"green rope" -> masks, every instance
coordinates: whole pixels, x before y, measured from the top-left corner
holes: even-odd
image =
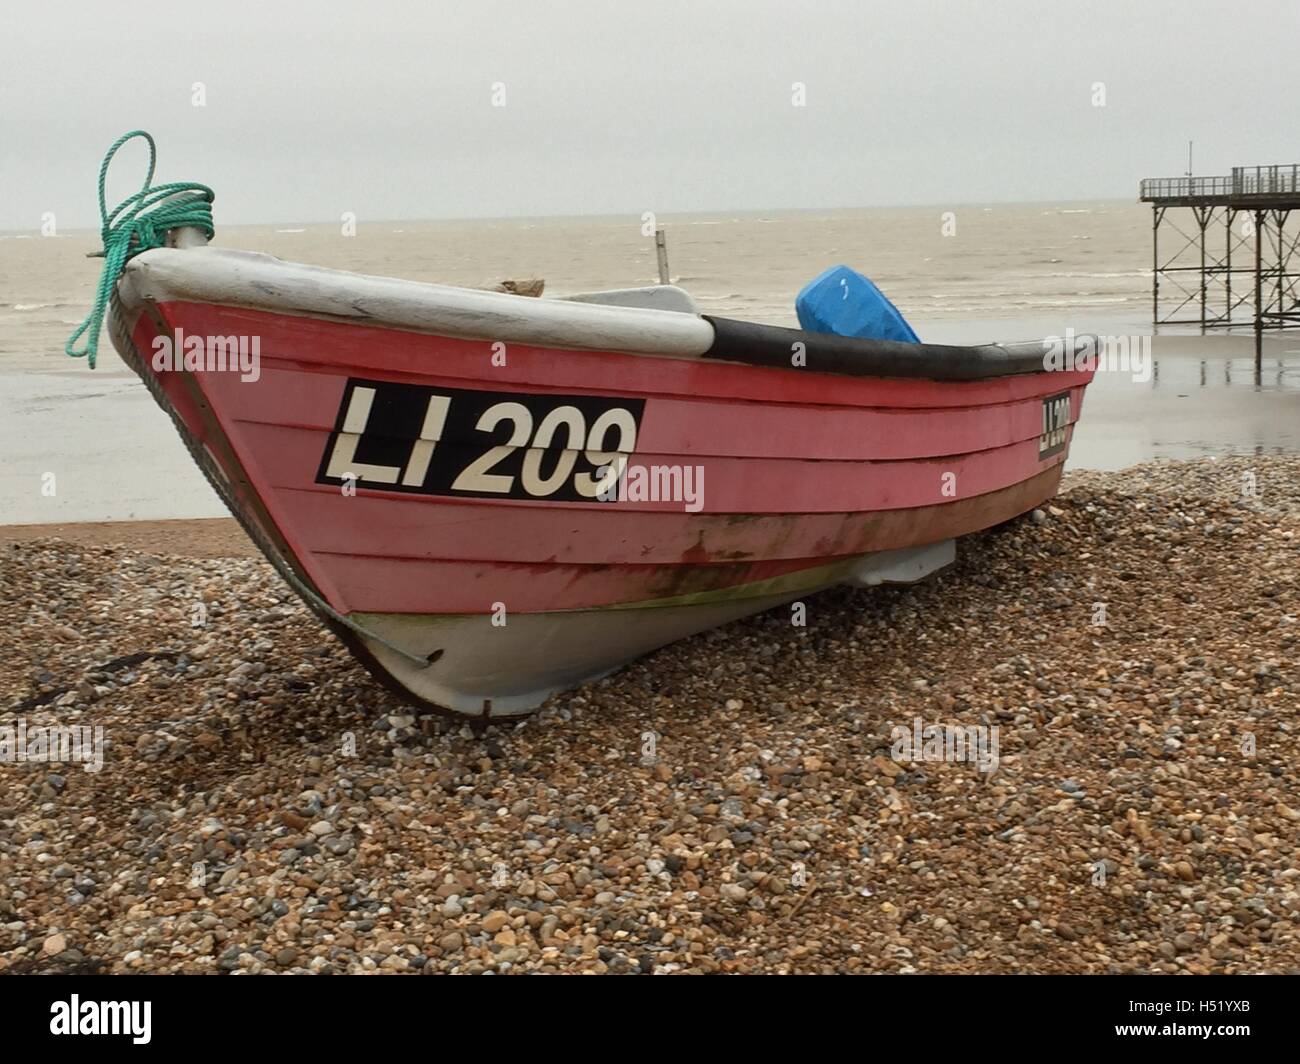
[[[90,367],[95,368],[98,341],[105,313],[118,279],[127,261],[139,252],[164,246],[168,229],[191,227],[203,230],[210,239],[214,233],[211,205],[215,194],[207,186],[191,182],[180,182],[152,185],[156,159],[156,146],[151,134],[137,129],[122,136],[113,144],[104,158],[99,173],[98,192],[103,250],[95,255],[105,259],[90,313],[65,344],[65,353],[71,357],[86,357]],[[106,175],[115,153],[128,141],[142,136],[149,144],[149,169],[141,189],[118,204],[111,213],[107,211],[105,199]],[[85,336],[84,346],[78,351],[76,344]]]

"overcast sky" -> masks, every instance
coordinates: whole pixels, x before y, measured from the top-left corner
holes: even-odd
[[[55,211],[61,228],[96,224],[95,181],[101,154],[119,133],[142,126],[160,141],[159,180],[201,180],[217,189],[217,223],[335,220],[347,209],[363,219],[784,208],[1135,197],[1139,178],[1183,173],[1188,139],[1195,139],[1197,173],[1226,172],[1232,165],[1300,162],[1300,104],[1295,73],[1300,0],[997,0],[944,2],[848,0],[531,0],[406,2],[339,0],[132,4],[39,2],[7,5],[0,56],[0,228],[36,229],[43,211]],[[140,159],[124,155],[109,202],[132,189]],[[794,83],[806,85],[806,107],[792,105]],[[193,106],[193,83],[202,82],[206,106]],[[1104,83],[1105,106],[1093,106],[1097,82]]]

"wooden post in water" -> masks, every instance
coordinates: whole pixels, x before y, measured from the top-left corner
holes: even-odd
[[[656,228],[655,237],[656,251],[657,255],[659,283],[663,285],[669,284],[669,273],[666,246],[666,234],[664,228]]]

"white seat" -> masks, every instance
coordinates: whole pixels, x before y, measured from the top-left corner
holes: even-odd
[[[698,315],[700,311],[692,296],[682,288],[674,285],[654,285],[644,287],[610,290],[576,294],[558,298],[569,301],[679,312]]]

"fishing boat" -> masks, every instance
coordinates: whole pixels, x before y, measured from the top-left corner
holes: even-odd
[[[1043,342],[965,347],[854,338],[703,315],[689,294],[673,284],[544,299],[356,274],[210,245],[206,228],[176,224],[157,247],[129,255],[110,295],[109,330],[117,350],[173,420],[191,454],[271,564],[376,677],[414,704],[482,720],[516,717],[673,640],[843,584],[865,586],[917,580],[953,561],[956,539],[1023,514],[1055,495],[1091,368],[1045,369]]]

